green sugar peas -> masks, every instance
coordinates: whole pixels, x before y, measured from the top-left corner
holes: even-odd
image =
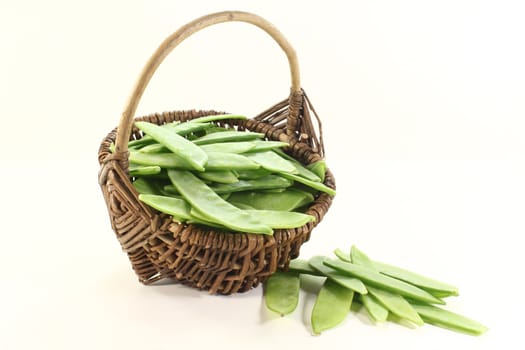
[[[299,274],[291,273],[276,272],[271,275],[265,283],[264,292],[265,303],[268,308],[269,309],[283,316],[292,312],[296,309],[299,300],[300,284]]]
[[[420,326],[425,323],[471,335],[480,335],[487,331],[487,327],[473,320],[432,304],[445,302],[436,298],[407,281],[402,281],[382,274],[374,261],[369,258],[365,253],[353,246],[348,254],[339,249],[335,250],[336,256],[340,257],[342,261],[329,259],[323,256],[315,256],[308,260],[297,259],[291,260],[287,272],[279,271],[279,278],[286,279],[284,275],[299,276],[305,280],[304,293],[317,293],[316,301],[311,312],[311,322],[313,333],[318,334],[342,323],[349,313],[359,311],[351,305],[355,296],[356,304],[362,304],[366,309],[371,319],[376,322],[393,321],[409,321],[412,325]],[[385,264],[391,271],[395,271],[403,276],[407,280],[414,280],[417,284],[427,281],[427,277],[410,273],[406,274],[406,270]],[[450,292],[458,289],[450,288],[449,284],[428,279],[434,288],[438,287]],[[363,285],[362,289],[355,288],[355,284],[346,283],[339,276],[352,279]],[[318,292],[313,292],[312,283],[323,283]],[[277,299],[279,294],[283,295],[287,292],[281,290],[273,296]],[[410,297],[405,299],[403,295]]]
[[[307,225],[315,218],[304,213],[321,191],[336,193],[321,182],[320,176],[280,150],[289,143],[264,139],[264,134],[225,128],[214,123],[223,120],[247,118],[239,115],[213,115],[198,118],[185,122],[176,122],[160,125],[139,121],[134,124],[144,133],[142,138],[128,142],[130,168],[129,172],[136,190],[140,195],[139,199],[154,209],[172,215],[177,222],[206,225],[228,231],[261,234],[273,234],[273,229],[289,229]]]

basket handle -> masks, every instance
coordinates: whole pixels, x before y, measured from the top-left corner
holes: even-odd
[[[260,28],[270,35],[279,45],[285,53],[288,59],[291,76],[291,96],[301,95],[299,67],[297,57],[295,51],[280,31],[269,22],[261,17],[251,13],[236,11],[225,11],[204,16],[190,22],[182,27],[167,38],[162,43],[149,59],[142,71],[137,81],[121,117],[117,131],[115,147],[115,153],[122,155],[128,151],[127,145],[131,132],[133,119],[139,102],[146,87],[154,73],[166,56],[177,46],[184,40],[200,30],[212,25],[225,22],[236,21],[245,22],[256,26]],[[299,112],[297,108],[291,108],[289,120],[296,119]]]

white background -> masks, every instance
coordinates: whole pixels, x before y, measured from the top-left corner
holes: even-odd
[[[391,348],[416,349],[490,349],[522,346],[523,264],[525,145],[525,45],[525,6],[519,1],[129,1],[0,1],[0,79],[2,216],[0,266],[0,349],[78,349],[269,348],[321,348],[334,345],[363,349]],[[166,36],[197,16],[228,9],[252,11],[274,23],[294,45],[301,63],[302,83],[323,120],[327,160],[337,179],[338,193],[330,211],[300,252],[302,257],[330,253],[336,247],[348,249],[353,243],[376,259],[408,267],[459,286],[461,296],[450,301],[448,306],[491,327],[483,337],[471,337],[428,326],[413,330],[396,324],[372,325],[363,313],[351,314],[343,324],[317,337],[311,336],[308,318],[314,297],[303,293],[300,307],[290,317],[278,318],[264,309],[260,287],[246,294],[225,297],[213,296],[174,284],[146,287],[139,284],[110,227],[105,206],[97,181],[97,152],[100,141],[117,123],[130,89],[149,56]],[[261,30],[237,22],[206,29],[182,44],[157,71],[139,105],[138,115],[169,110],[208,108],[252,115],[287,96],[290,82],[284,54]]]

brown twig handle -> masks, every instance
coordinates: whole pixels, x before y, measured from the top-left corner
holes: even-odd
[[[262,29],[272,37],[276,41],[286,54],[289,64],[291,75],[291,87],[292,93],[301,93],[299,68],[297,57],[295,51],[280,31],[267,21],[259,16],[251,13],[236,11],[225,11],[204,16],[186,24],[167,38],[163,42],[150,58],[143,69],[137,81],[130,97],[121,117],[116,137],[115,153],[120,154],[127,152],[127,145],[131,131],[133,119],[139,102],[146,87],[154,73],[167,55],[185,39],[202,29],[215,24],[226,22],[236,21],[245,22],[256,26]]]

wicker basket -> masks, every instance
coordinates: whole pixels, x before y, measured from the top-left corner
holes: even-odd
[[[311,119],[312,114],[316,117],[320,136],[322,136],[320,122],[309,100],[300,86],[298,65],[295,51],[279,31],[265,20],[253,14],[242,12],[221,12],[202,17],[187,24],[166,39],[148,61],[138,80],[120,121],[119,126],[105,137],[100,147],[98,157],[100,165],[99,181],[108,209],[112,227],[123,249],[128,255],[134,270],[142,283],[149,284],[162,279],[169,278],[211,293],[228,294],[247,291],[261,283],[278,269],[286,269],[290,260],[298,256],[301,245],[309,239],[312,230],[321,220],[331,205],[332,197],[324,193],[319,194],[307,210],[308,214],[315,216],[316,221],[298,228],[275,230],[273,236],[233,232],[223,232],[201,226],[175,223],[169,215],[160,213],[139,201],[128,172],[128,156],[127,141],[142,137],[141,132],[133,126],[134,114],[141,96],[151,77],[164,58],[182,41],[199,30],[214,24],[231,21],[247,22],[264,30],[277,42],[286,54],[290,65],[292,83],[290,96],[252,119],[220,121],[218,125],[241,130],[249,130],[264,133],[267,139],[284,141],[290,143],[285,151],[304,164],[309,164],[324,158],[322,137],[318,139]],[[222,114],[221,112],[192,110],[160,113],[139,118],[159,125],[177,120],[184,121],[205,115]],[[326,175],[325,184],[335,189],[335,181],[329,170]],[[111,153],[108,146],[115,142],[115,151]]]

